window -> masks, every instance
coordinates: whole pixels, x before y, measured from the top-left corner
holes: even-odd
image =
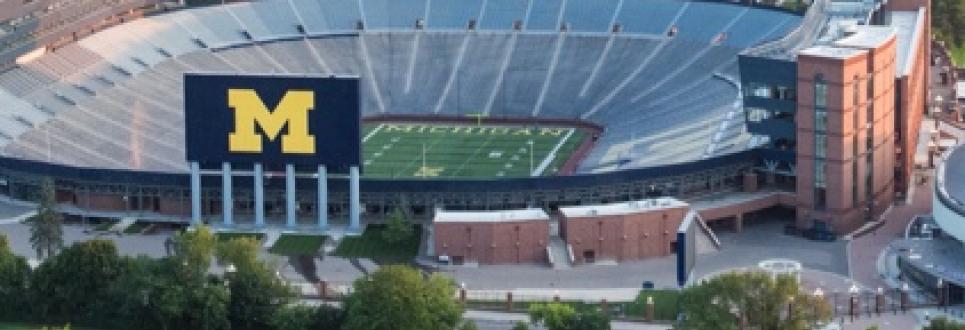
[[[826,102],[827,94],[827,87],[822,75],[818,74],[815,78],[814,87],[815,97],[814,104],[815,102],[815,107],[819,107],[823,108],[827,106]]]
[[[827,135],[823,134],[815,134],[815,157],[822,158],[826,158],[827,140]]]
[[[815,111],[815,120],[814,127],[815,131],[820,132],[825,132],[827,129],[827,111]]]
[[[758,123],[769,118],[770,117],[769,113],[766,109],[756,108],[750,108],[747,113],[748,121],[751,122]]]
[[[824,210],[826,207],[826,192],[825,188],[817,187],[814,190],[814,208],[817,210]]]
[[[859,105],[860,99],[860,82],[859,77],[855,74],[853,81],[853,92],[852,90],[853,96],[853,104],[855,108]],[[856,108],[855,111],[857,111]]]

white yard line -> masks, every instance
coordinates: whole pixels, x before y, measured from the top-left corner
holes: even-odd
[[[367,134],[366,135],[363,139],[362,141],[363,143],[366,142],[372,137],[380,131],[384,126],[384,124],[379,124],[375,129]]]
[[[568,132],[557,144],[547,155],[537,168],[532,171],[531,176],[540,176],[542,173],[552,162],[559,150],[565,143],[574,133],[576,129],[570,129]]]

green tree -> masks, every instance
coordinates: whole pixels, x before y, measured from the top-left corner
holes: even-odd
[[[210,266],[212,256],[217,242],[218,241],[208,226],[197,226],[183,232],[177,233],[174,237],[174,247],[176,259],[181,262],[186,269],[193,272],[202,273],[206,272]]]
[[[577,312],[572,306],[558,303],[548,303],[546,304],[535,304],[531,305],[528,312],[532,323],[536,325],[541,325],[549,330],[569,330],[577,317]]]
[[[414,234],[412,224],[407,221],[406,217],[402,210],[397,207],[388,217],[386,230],[382,232],[383,238],[386,241],[392,244],[396,244],[407,240]]]
[[[796,279],[790,276],[778,276],[776,279],[769,274],[761,272],[734,272],[721,275],[684,290],[680,302],[685,318],[680,324],[680,329],[697,330],[709,329],[718,330],[739,329],[738,322],[743,322],[750,328],[789,330],[798,330],[813,329],[821,323],[830,319],[831,313],[826,301],[801,291],[800,286]],[[788,306],[792,308],[788,316]]]
[[[944,317],[937,317],[933,318],[927,326],[922,329],[924,330],[965,330],[965,324],[959,323],[948,319]]]
[[[251,269],[255,267],[254,264],[258,262],[257,258],[260,247],[260,243],[252,237],[241,237],[217,243],[215,253],[219,264],[224,265],[233,265],[239,269]]]
[[[611,329],[609,316],[598,310],[594,309],[580,310],[575,320],[574,320],[570,329],[577,330],[609,330]]]
[[[344,320],[344,312],[338,308],[326,305],[322,305],[317,307],[298,305],[290,305],[279,309],[270,323],[272,329],[277,330],[339,330]]]
[[[26,306],[20,301],[26,296],[31,270],[25,258],[13,254],[9,249],[7,237],[0,233],[0,318],[9,320],[22,317]]]
[[[48,322],[68,322],[99,326],[107,323],[110,314],[114,309],[114,303],[110,294],[110,286],[122,276],[121,260],[112,241],[93,240],[76,243],[60,252],[61,253],[48,259],[38,267],[31,278],[29,286],[32,309],[36,318]]]
[[[353,285],[354,293],[345,301],[347,320],[343,330],[452,330],[460,323],[464,308],[454,300],[455,289],[451,280],[440,275],[434,274],[425,279],[418,270],[406,266],[395,265],[383,267],[366,277],[356,280]]]
[[[229,312],[228,318],[233,330],[258,330],[268,328],[275,315],[281,307],[287,305],[292,299],[294,294],[264,263],[253,262],[250,267],[243,266],[248,262],[242,262],[235,273],[225,275],[229,283],[230,299],[228,306]]]
[[[37,213],[27,221],[30,229],[30,241],[37,254],[38,259],[44,259],[53,255],[63,247],[63,239],[62,216],[55,210],[56,204],[55,187],[53,181],[49,178],[42,181],[38,204]]]

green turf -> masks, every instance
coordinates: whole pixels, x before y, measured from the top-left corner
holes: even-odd
[[[386,228],[381,225],[368,225],[362,235],[357,237],[345,237],[336,248],[334,255],[349,258],[369,258],[380,264],[392,264],[407,263],[414,259],[418,251],[421,238],[421,229],[417,224],[411,238],[396,244],[390,244],[383,239],[382,233]]]
[[[365,175],[369,177],[392,178],[423,177],[518,177],[531,175],[530,168],[538,169],[547,158],[552,157],[540,175],[554,175],[586,137],[586,133],[579,129],[553,127],[507,126],[456,124],[385,123],[366,126],[363,133],[364,151],[363,155]],[[556,154],[551,152],[558,147]]]
[[[261,233],[235,232],[219,232],[215,234],[217,239],[220,241],[228,241],[236,238],[240,238],[247,237],[255,239],[257,241],[261,241],[265,238],[265,234]]]
[[[307,255],[317,255],[328,236],[306,235],[282,234],[268,251],[274,254],[290,256]]]

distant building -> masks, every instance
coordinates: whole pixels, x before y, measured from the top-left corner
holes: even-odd
[[[520,210],[490,211],[451,211],[437,210],[433,222],[434,251],[436,255],[448,257],[452,264],[472,263],[487,264],[495,264],[542,263],[547,261],[547,243],[549,236],[549,217],[542,209],[524,209]]]
[[[597,205],[592,205],[560,208],[560,234],[572,249],[573,258],[576,263],[591,263],[601,260],[628,261],[672,255],[675,251],[676,235],[679,226],[689,210],[688,204],[671,198],[656,199]]]

